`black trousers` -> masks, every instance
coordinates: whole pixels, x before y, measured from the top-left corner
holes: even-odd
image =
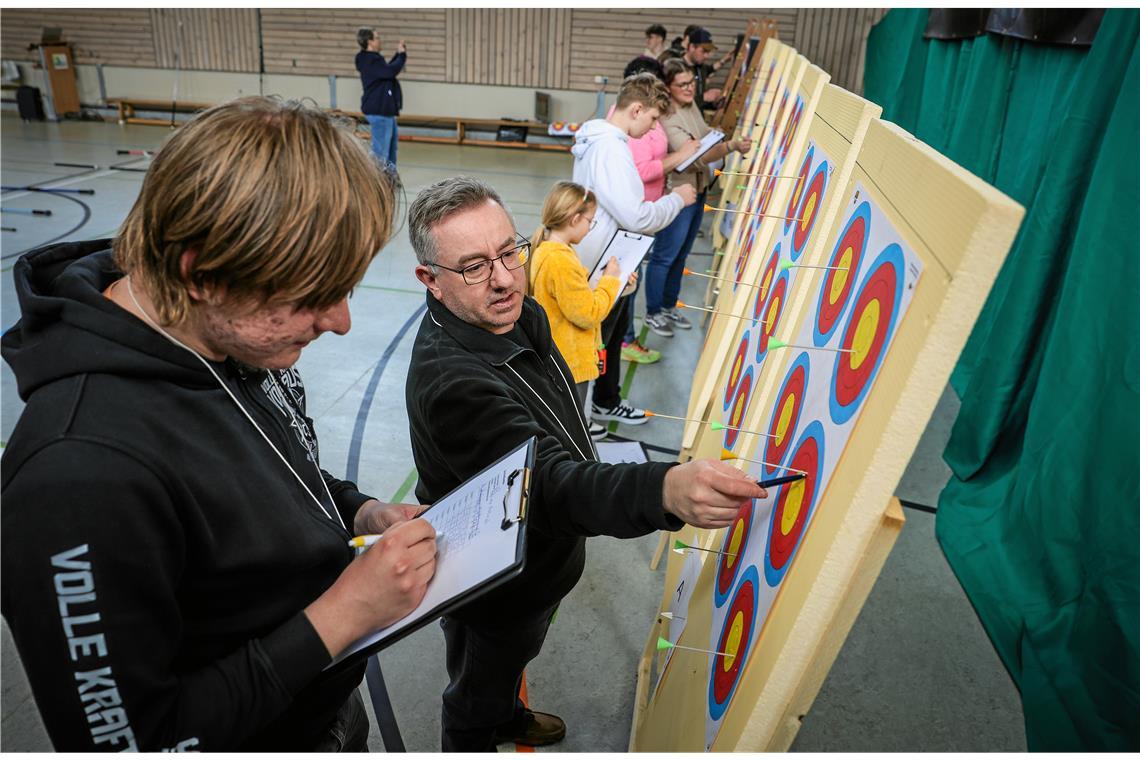
[[[602,340],[606,347],[607,355],[607,371],[596,379],[593,394],[593,402],[603,409],[608,409],[615,406],[621,401],[620,390],[621,342],[628,328],[633,299],[632,295],[621,297],[601,324]]]
[[[358,689],[352,693],[339,710],[324,737],[311,751],[316,752],[368,752],[369,723],[366,710]]]
[[[490,624],[470,625],[446,616],[441,619],[446,645],[446,663],[450,682],[443,695],[442,720],[442,749],[446,752],[478,752],[495,751],[494,735],[497,727],[505,725],[521,715],[523,706],[518,696],[525,667],[540,651],[556,606],[536,615],[517,617]]]

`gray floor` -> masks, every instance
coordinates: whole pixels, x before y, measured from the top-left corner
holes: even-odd
[[[798,751],[1024,751],[1025,744],[1019,698],[934,540],[933,515],[908,508],[906,526],[792,748]],[[543,653],[528,671],[531,703],[566,718],[570,734],[554,751],[620,751],[627,748],[637,661],[661,593],[662,573],[647,570],[657,538],[633,540],[591,539],[586,576],[564,603]],[[332,472],[350,470],[349,452],[354,430],[362,441],[357,477],[362,489],[385,499],[407,489],[414,477],[408,445],[403,386],[413,330],[401,340],[381,374],[377,362],[422,301],[405,230],[401,232],[372,265],[351,304],[355,322],[349,336],[326,336],[306,350],[301,363],[321,441],[323,465]],[[116,163],[145,168],[146,160],[116,155],[115,148],[155,148],[169,133],[163,128],[106,124],[23,124],[7,110],[0,115],[3,185],[19,185],[56,179],[70,187],[96,189],[95,196],[80,196],[89,210],[69,199],[41,194],[3,193],[3,207],[51,209],[51,218],[3,213],[3,225],[18,228],[0,237],[0,316],[5,329],[18,319],[10,272],[17,253],[65,234],[68,240],[112,235],[133,202],[143,174],[106,169]],[[402,143],[399,164],[409,197],[437,178],[464,172],[490,181],[512,206],[519,230],[528,236],[536,225],[539,206],[551,182],[569,175],[569,157],[559,154]],[[405,743],[412,752],[439,750],[439,696],[446,682],[440,630],[432,624],[380,655]],[[630,395],[634,403],[665,412],[681,412],[700,345],[699,330],[666,339],[650,336],[649,344],[667,352],[662,363],[636,368]],[[6,624],[1,637],[0,749],[6,751],[50,750]],[[957,399],[946,391],[897,491],[901,499],[932,506],[949,473],[939,457],[958,407]],[[22,407],[7,365],[0,369],[0,438],[7,441]],[[620,433],[666,447],[678,446],[681,424],[661,419]],[[96,171],[52,166],[54,161],[100,164]],[[682,293],[683,300],[699,301],[704,286]],[[384,747],[374,727],[370,743],[375,751]],[[696,253],[708,252],[707,238],[698,239]]]

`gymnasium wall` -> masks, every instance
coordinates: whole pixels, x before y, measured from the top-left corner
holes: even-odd
[[[407,41],[410,59],[403,74],[406,114],[533,118],[533,90],[551,92],[553,119],[580,120],[593,115],[597,74],[609,77],[608,93],[613,93],[625,64],[643,49],[643,31],[650,23],[662,23],[674,37],[689,23],[703,23],[724,50],[752,17],[775,19],[781,37],[834,75],[834,84],[861,93],[866,36],[872,24],[885,15],[882,9],[389,9],[263,9],[5,9],[0,17],[0,57],[31,64],[37,54],[27,47],[38,40],[43,26],[59,26],[73,46],[84,104],[100,101],[96,65],[102,63],[107,96],[169,98],[177,78],[179,99],[212,101],[257,92],[309,96],[322,105],[332,105],[328,76],[334,75],[337,106],[352,110],[358,108],[360,89],[353,63],[356,29],[365,24],[376,28],[389,55],[400,36]],[[212,82],[191,72],[231,73]]]

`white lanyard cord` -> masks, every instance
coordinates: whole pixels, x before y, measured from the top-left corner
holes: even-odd
[[[504,362],[504,366],[512,372],[536,397],[547,409],[550,414],[554,418],[584,461],[596,461],[596,458],[592,458],[584,454],[562,422],[545,401],[521,375],[511,367],[508,362]],[[559,369],[559,373],[562,377],[572,398],[576,397],[561,371]],[[437,321],[433,315],[429,311],[429,316],[436,325],[442,328],[442,325]],[[588,438],[589,434],[585,427],[581,414],[579,414],[579,419]]]
[[[197,352],[168,333],[150,318],[135,296],[128,274],[125,278],[129,295],[143,317],[148,324],[172,343],[182,348],[198,358],[223,389],[287,468],[305,491],[313,500],[324,515],[330,520],[334,518],[265,433],[206,359]],[[335,506],[335,502],[318,466],[314,463],[331,504]],[[347,529],[339,512],[334,509],[337,521],[347,532]],[[280,388],[272,371],[267,371],[271,379],[284,396],[284,389]]]

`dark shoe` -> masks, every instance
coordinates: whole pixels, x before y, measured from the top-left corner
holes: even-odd
[[[495,743],[511,742],[527,746],[546,746],[560,741],[565,737],[566,727],[563,719],[551,714],[527,710],[522,717],[496,729]]]

